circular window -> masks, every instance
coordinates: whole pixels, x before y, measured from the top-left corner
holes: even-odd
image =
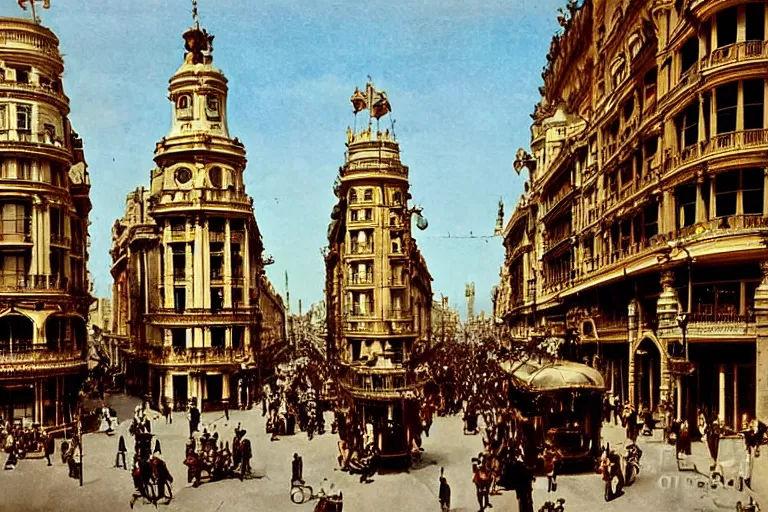
[[[186,184],[192,179],[192,175],[191,171],[187,168],[179,168],[175,173],[175,177],[176,181],[180,184]]]

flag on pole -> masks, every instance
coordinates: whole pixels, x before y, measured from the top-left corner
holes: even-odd
[[[26,0],[18,0],[18,4],[21,9],[26,10]]]

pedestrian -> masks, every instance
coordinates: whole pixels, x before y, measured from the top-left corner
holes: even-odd
[[[305,483],[303,479],[303,461],[301,457],[295,452],[293,456],[292,467],[292,474],[291,483],[292,485],[303,484]]]
[[[192,436],[194,432],[198,431],[200,420],[200,411],[194,403],[190,409],[189,424],[189,428],[190,436]]]
[[[241,460],[242,458],[241,467],[240,480],[243,481],[245,475],[250,473],[251,469],[250,465],[250,461],[252,457],[252,453],[250,440],[246,439],[242,439],[246,432],[245,430],[241,430],[240,435],[241,441],[240,439]]]
[[[43,432],[42,438],[45,454],[46,459],[48,464],[48,466],[52,466],[51,457],[55,451],[55,443],[53,437],[46,432]]]
[[[441,467],[439,491],[439,500],[441,507],[441,512],[450,512],[451,491],[450,487],[444,475],[444,468]]]
[[[224,407],[225,418],[227,423],[225,423],[225,425],[228,423],[230,418],[229,413],[229,406],[228,402],[225,402]]]
[[[116,456],[115,465],[116,469],[120,467],[120,461],[122,458],[122,464],[123,468],[127,470],[126,455],[127,449],[124,437],[121,435],[119,439],[118,450]]]
[[[155,454],[161,454],[161,448],[159,439],[156,439],[155,447],[153,452],[153,456]]]
[[[10,470],[14,469],[17,464],[16,444],[13,435],[9,432],[6,438],[5,450],[8,455],[4,468],[6,470]]]

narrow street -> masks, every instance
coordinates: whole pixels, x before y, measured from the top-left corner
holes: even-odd
[[[304,459],[304,480],[317,490],[325,477],[344,493],[344,510],[364,512],[382,511],[439,510],[437,495],[440,466],[445,467],[445,474],[452,489],[452,511],[471,512],[478,510],[473,483],[470,458],[482,450],[481,436],[462,435],[462,421],[458,417],[436,418],[429,438],[425,438],[423,460],[410,472],[377,474],[371,484],[359,484],[358,477],[336,470],[336,436],[329,433],[309,441],[303,432],[271,443],[264,430],[265,422],[260,409],[233,412],[228,423],[222,413],[204,413],[203,424],[211,433],[219,431],[220,439],[231,442],[234,428],[239,421],[253,443],[254,457],[252,463],[256,477],[247,481],[231,480],[203,484],[197,489],[186,483],[186,467],[182,464],[189,423],[183,414],[175,413],[173,424],[166,425],[162,416],[153,421],[153,431],[160,441],[163,455],[175,480],[173,485],[174,499],[168,506],[160,505],[161,510],[193,510],[200,512],[253,510],[298,511],[312,510],[314,504],[294,505],[289,499],[290,461],[294,451]],[[0,472],[0,510],[61,511],[80,510],[86,506],[94,510],[128,510],[133,487],[128,471],[113,467],[119,436],[124,434],[129,449],[128,458],[130,463],[133,440],[127,433],[129,412],[136,400],[118,396],[109,401],[121,414],[121,424],[114,436],[98,433],[86,435],[84,447],[84,488],[79,488],[77,480],[67,478],[67,467],[60,462],[58,447],[53,467],[47,467],[44,460],[23,460],[15,470]],[[655,503],[667,510],[718,510],[717,502],[734,510],[737,499],[748,500],[734,491],[699,489],[696,482],[708,480],[702,475],[677,471],[672,448],[661,443],[658,430],[654,439],[639,438],[643,453],[641,473],[636,483],[627,489],[624,495],[610,503],[604,503],[602,482],[595,473],[561,475],[558,493],[546,496],[546,478],[538,478],[535,484],[534,503],[537,510],[547,499],[566,498],[566,510],[605,510],[652,509]],[[491,497],[492,510],[511,511],[518,510],[514,491]],[[619,450],[624,431],[610,425],[604,429],[604,439]],[[697,443],[691,458],[698,468],[707,471],[708,461],[703,443]],[[152,506],[140,501],[135,504],[138,511]],[[386,495],[386,506],[380,501]]]

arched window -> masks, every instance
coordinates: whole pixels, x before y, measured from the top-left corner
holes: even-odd
[[[222,171],[220,167],[212,167],[209,171],[209,175],[210,181],[212,186],[216,188],[221,188],[222,184]]]
[[[192,118],[191,98],[187,95],[182,95],[178,97],[176,105],[177,113],[177,119],[183,120],[187,120]]]
[[[368,202],[369,201],[373,201],[373,189],[371,188],[366,188],[364,192],[364,201]]]

